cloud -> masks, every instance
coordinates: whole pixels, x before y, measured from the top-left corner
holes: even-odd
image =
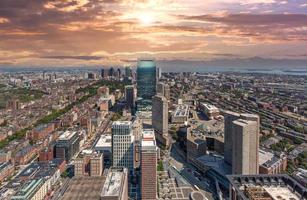
[[[303,1],[299,0],[294,3],[290,1],[260,0],[209,0],[205,1],[193,0],[58,0],[0,0],[0,52],[7,52],[0,54],[0,61],[6,63],[12,60],[17,63],[47,63],[51,64],[88,63],[95,64],[101,62],[123,62],[123,60],[133,60],[139,56],[148,54],[163,58],[178,58],[183,57],[204,58],[254,56],[262,53],[272,55],[279,49],[284,49],[285,54],[302,52],[306,49],[307,41],[307,15],[298,13],[304,10]],[[152,13],[153,23],[146,26],[140,23],[143,13]],[[261,13],[268,10],[273,13]],[[287,12],[293,14],[283,14]],[[243,11],[248,13],[239,13]]]
[[[95,56],[44,56],[40,58],[51,59],[58,59],[62,60],[67,59],[85,60],[99,60],[103,59],[103,57]]]

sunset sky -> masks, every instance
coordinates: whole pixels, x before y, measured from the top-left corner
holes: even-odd
[[[203,60],[243,58],[253,57],[303,59],[307,58],[307,0],[301,0],[172,0],[0,0],[0,65],[11,66],[69,66],[113,64],[126,64],[140,57],[150,56],[159,59]]]

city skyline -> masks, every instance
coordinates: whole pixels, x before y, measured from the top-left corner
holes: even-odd
[[[21,0],[13,1],[5,0],[0,2],[0,34],[1,38],[0,47],[0,66],[12,67],[29,66],[41,67],[46,66],[83,66],[119,64],[124,65],[130,65],[139,57],[154,57],[160,60],[183,60],[196,61],[224,60],[226,64],[236,59],[248,59],[254,57],[299,60],[305,64],[307,59],[306,45],[307,3],[302,0],[294,1],[268,0],[219,0],[215,1],[159,0],[113,0],[103,1],[99,0],[35,1],[27,1]],[[282,64],[283,60],[277,60]]]

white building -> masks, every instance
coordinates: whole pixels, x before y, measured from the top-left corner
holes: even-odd
[[[128,169],[129,173],[133,174],[134,168],[134,140],[135,140],[132,127],[132,122],[130,121],[117,121],[112,123],[112,157],[113,167],[124,167]]]

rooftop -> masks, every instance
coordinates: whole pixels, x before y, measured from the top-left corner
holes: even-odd
[[[100,139],[98,140],[95,146],[96,148],[103,147],[111,147],[111,142],[112,136],[110,135],[101,135]]]
[[[156,147],[155,134],[153,129],[144,129],[142,133],[143,134],[142,143],[141,142],[142,147],[154,147],[156,150]]]
[[[61,199],[63,200],[78,199],[95,200],[100,199],[100,193],[104,183],[105,179],[104,177],[75,177],[69,182],[68,187],[63,196]]]
[[[307,198],[307,189],[305,188],[293,179],[287,175],[280,174],[278,175],[231,175],[227,176],[227,177],[231,184],[237,192],[238,195],[244,200],[248,200],[250,196],[256,196],[254,195],[265,197],[268,199],[273,200],[285,199],[290,200],[296,200],[303,199]]]
[[[112,125],[113,126],[131,126],[132,124],[132,122],[130,121],[114,121]]]
[[[218,110],[219,109],[215,106],[210,104],[202,103],[200,104],[205,107],[207,110],[212,111]]]
[[[225,163],[223,157],[213,153],[209,153],[211,154],[200,156],[202,157],[200,157],[196,159],[204,165],[211,168],[212,169],[219,173],[219,174],[224,176],[228,174],[231,174],[231,166]]]
[[[116,169],[112,168],[109,171],[101,193],[101,196],[119,196],[120,194],[120,190],[124,181],[127,171],[127,169],[123,168],[119,169],[115,168]]]
[[[174,117],[178,117],[187,116],[189,115],[188,108],[189,110],[189,106],[187,105],[178,105],[174,114]]]
[[[59,140],[69,140],[78,132],[74,131],[65,131],[64,133],[60,135]]]

